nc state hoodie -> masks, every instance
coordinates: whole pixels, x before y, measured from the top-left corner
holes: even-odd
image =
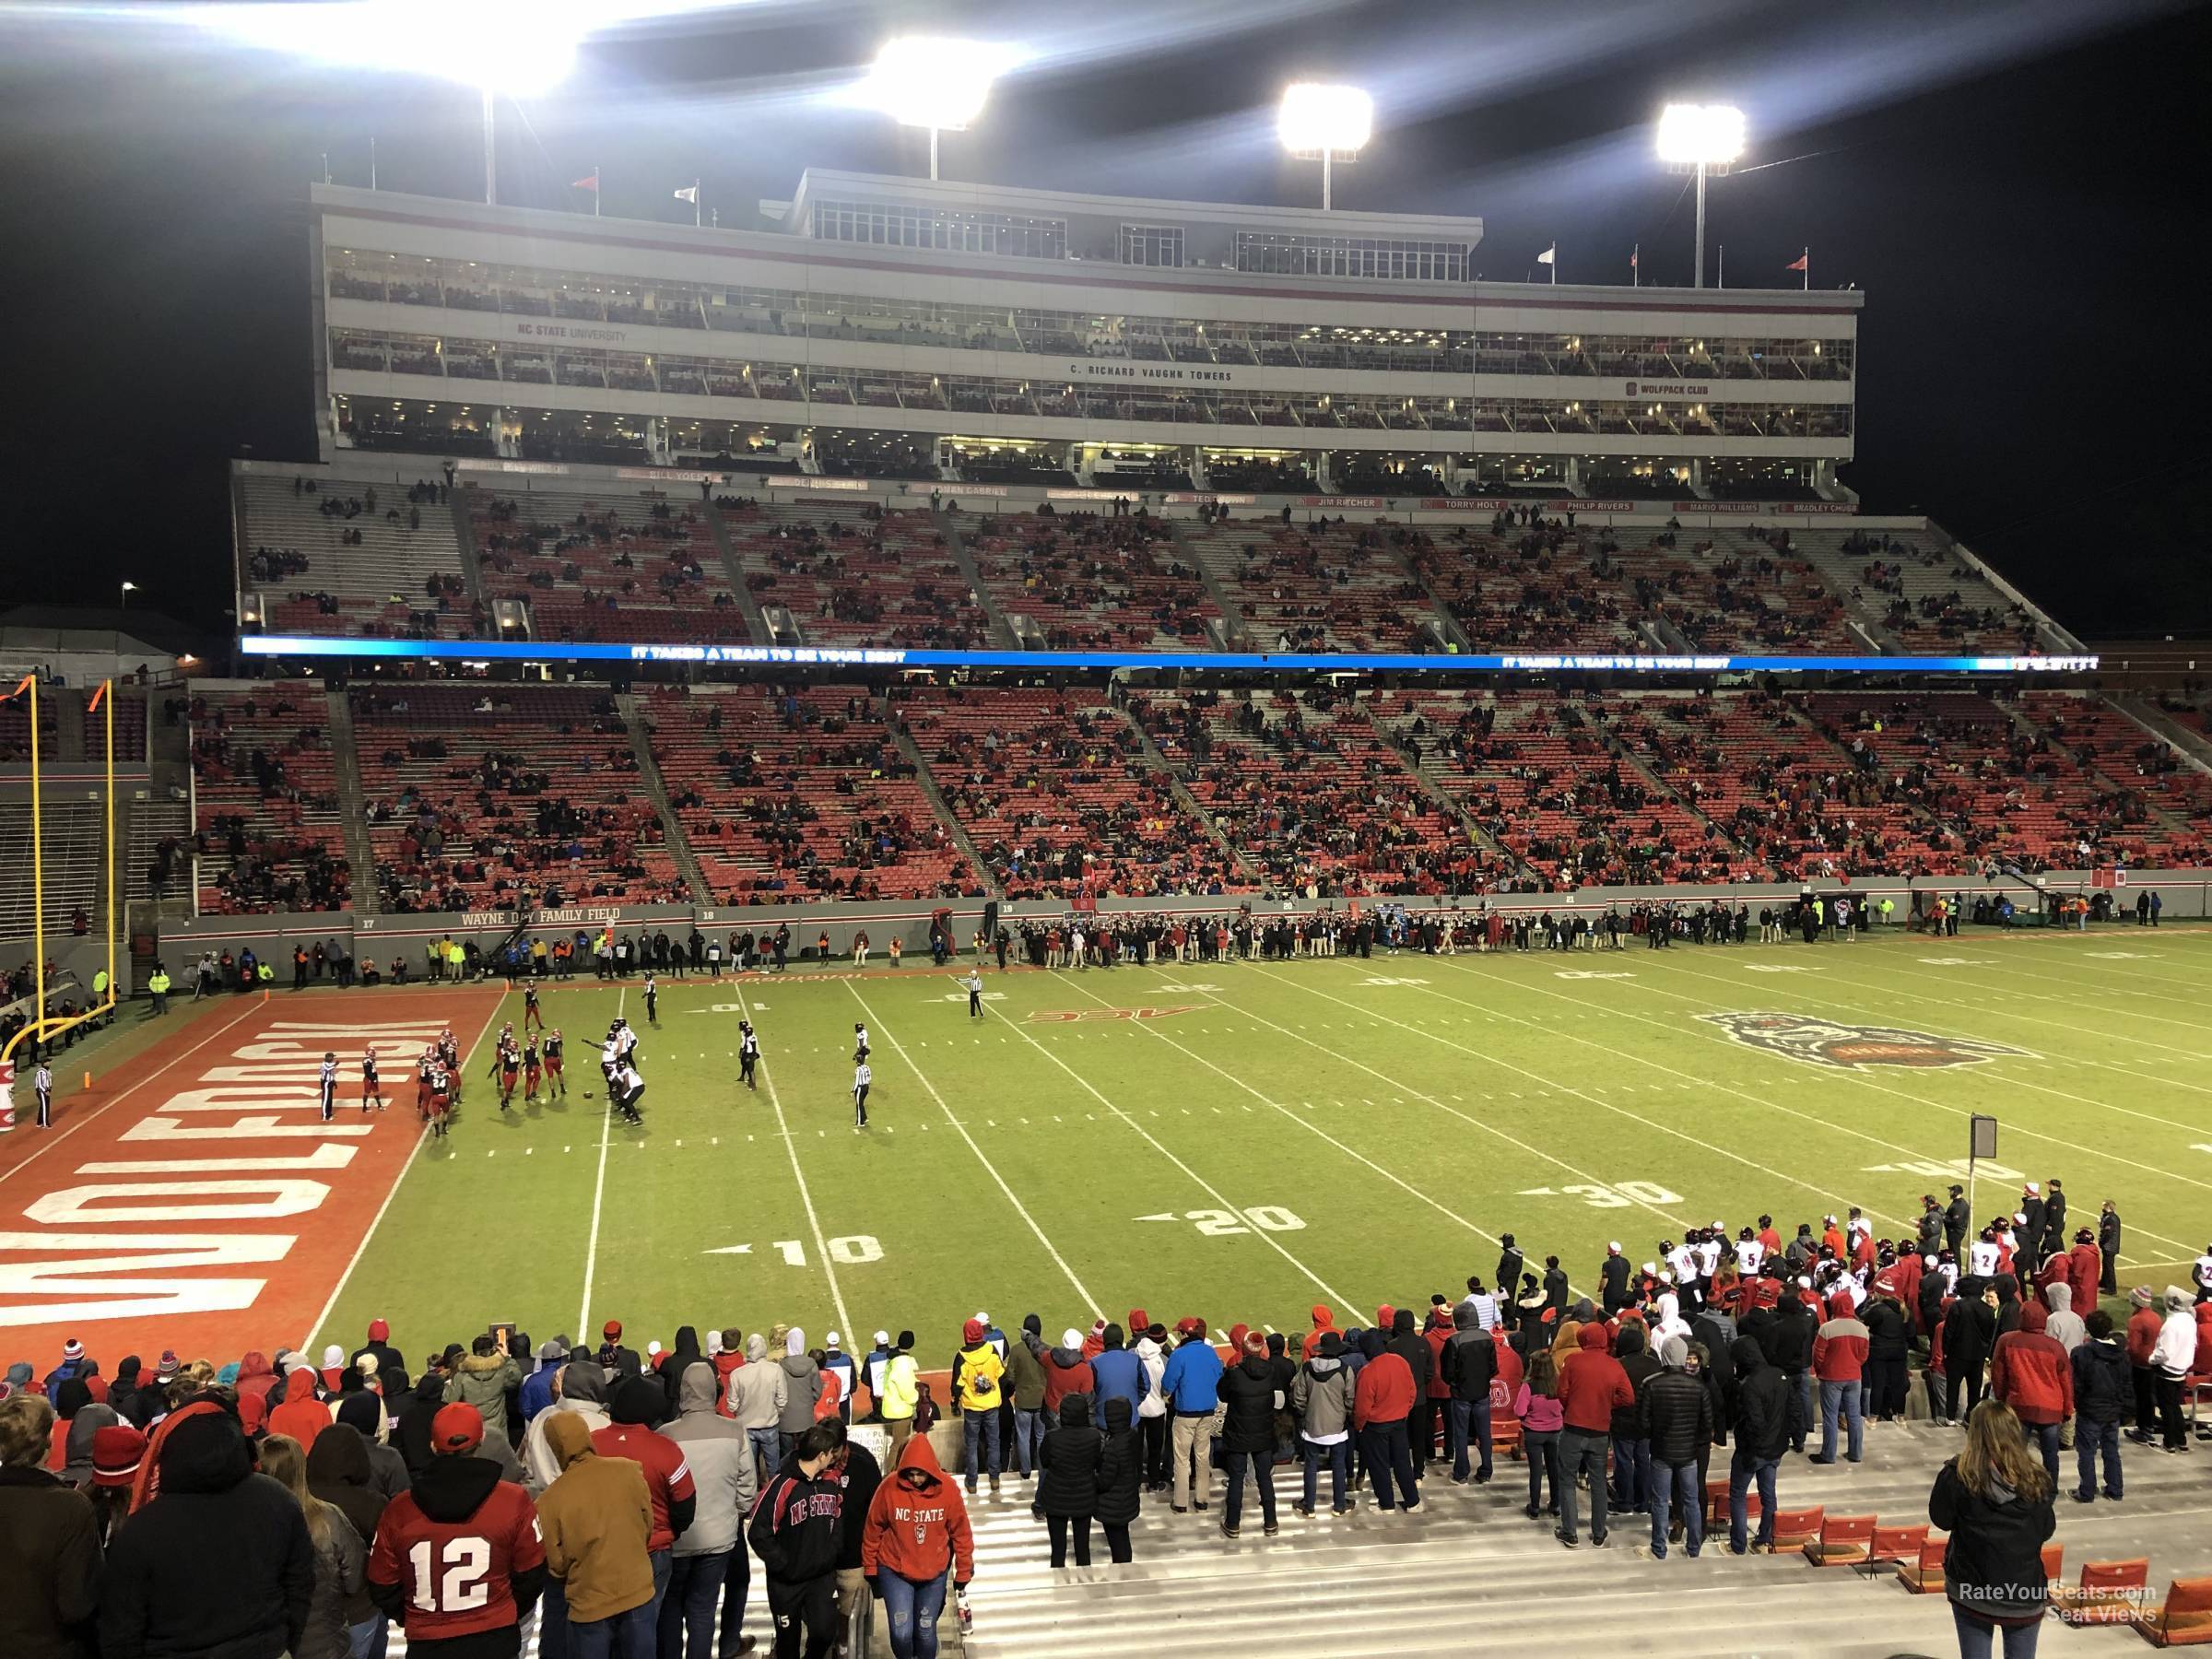
[[[914,1435],[903,1445],[891,1476],[878,1486],[867,1512],[863,1530],[862,1571],[870,1578],[887,1571],[918,1583],[937,1580],[951,1564],[955,1585],[966,1585],[973,1572],[972,1537],[963,1496],[957,1483],[946,1478],[926,1436]]]

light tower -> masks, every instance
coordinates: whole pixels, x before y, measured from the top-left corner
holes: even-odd
[[[1348,86],[1298,82],[1286,88],[1278,112],[1278,137],[1294,158],[1320,159],[1322,170],[1322,206],[1324,212],[1332,207],[1333,166],[1336,160],[1351,162],[1372,135],[1373,101],[1365,90]]]
[[[1710,173],[1724,176],[1744,149],[1745,120],[1742,111],[1728,105],[1673,104],[1664,110],[1658,125],[1657,147],[1661,159],[1676,170],[1694,171],[1696,182],[1694,287],[1701,288],[1705,239],[1706,181]]]

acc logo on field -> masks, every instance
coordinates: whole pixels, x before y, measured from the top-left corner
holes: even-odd
[[[1720,1027],[1739,1042],[1803,1062],[1845,1069],[1879,1065],[1928,1068],[1976,1064],[2001,1057],[2033,1057],[2029,1051],[1995,1042],[1877,1026],[1846,1025],[1789,1013],[1730,1011],[1698,1015],[1699,1019]]]
[[[1099,1007],[1073,1010],[1034,1010],[1027,1016],[1028,1022],[1047,1023],[1133,1019],[1141,1020],[1156,1019],[1200,1010],[1202,1005],[1179,1005],[1175,1006],[1123,1008],[1119,1007]]]

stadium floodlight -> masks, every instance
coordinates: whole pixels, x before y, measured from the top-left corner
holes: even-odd
[[[312,0],[299,4],[212,4],[177,7],[181,19],[247,45],[349,67],[429,74],[475,86],[481,96],[487,204],[497,201],[493,100],[546,94],[567,77],[584,36],[638,9],[617,0]]]
[[[863,101],[903,125],[926,129],[930,135],[930,179],[938,179],[938,136],[944,131],[964,132],[982,113],[993,84],[1016,61],[1016,54],[1004,45],[943,37],[908,36],[892,39],[882,47],[859,91]]]
[[[1664,108],[1657,130],[1657,150],[1662,160],[1676,168],[1694,171],[1696,184],[1694,287],[1701,288],[1705,230],[1705,194],[1708,173],[1725,173],[1745,149],[1746,119],[1739,109],[1726,105],[1672,104]]]
[[[1282,145],[1294,156],[1317,158],[1322,163],[1323,207],[1326,212],[1332,206],[1333,164],[1337,160],[1352,161],[1372,135],[1373,100],[1365,90],[1349,86],[1296,82],[1287,88],[1278,110],[1277,129]]]

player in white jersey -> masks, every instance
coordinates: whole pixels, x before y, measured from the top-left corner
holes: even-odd
[[[645,1086],[636,1068],[626,1062],[617,1066],[611,1085],[615,1104],[628,1123],[633,1125],[642,1124],[639,1107]]]
[[[865,1059],[856,1060],[852,1091],[854,1102],[856,1130],[865,1128],[868,1124],[866,1103],[872,1082],[872,1069]]]
[[[1971,1272],[1975,1277],[1991,1278],[1996,1274],[2001,1253],[1993,1229],[1984,1229],[1983,1233],[1971,1245],[1970,1251]]]

